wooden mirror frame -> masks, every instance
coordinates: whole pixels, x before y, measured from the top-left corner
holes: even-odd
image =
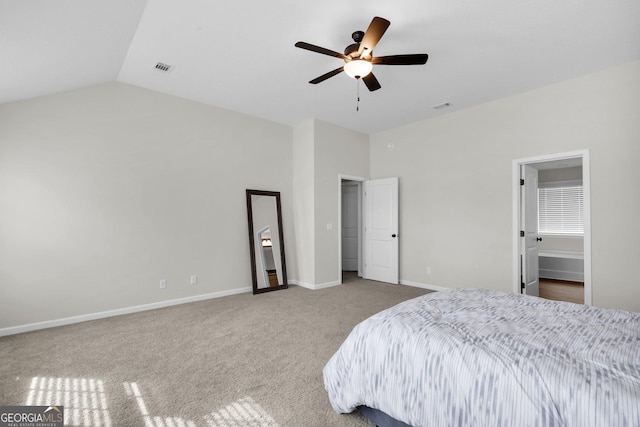
[[[253,288],[253,294],[257,294],[267,292],[288,288],[288,284],[286,270],[285,254],[280,197],[280,192],[246,189],[246,197],[248,220],[248,226]],[[277,225],[278,229],[277,234],[279,238],[282,283],[275,286],[268,286],[261,288],[258,287],[256,249],[255,238],[254,215],[252,203],[252,196],[270,196],[275,198],[276,205]],[[274,262],[276,258],[274,253]]]

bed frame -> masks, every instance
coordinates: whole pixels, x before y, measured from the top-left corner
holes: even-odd
[[[412,427],[407,424],[401,421],[395,419],[384,412],[377,409],[372,408],[365,406],[360,406],[357,408],[360,413],[370,421],[374,423],[378,427]]]

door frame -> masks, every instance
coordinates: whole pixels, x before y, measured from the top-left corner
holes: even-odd
[[[338,280],[339,284],[343,284],[342,269],[342,181],[353,181],[358,183],[358,227],[359,231],[358,246],[358,276],[362,277],[363,258],[362,243],[363,236],[362,223],[363,223],[362,218],[363,214],[362,209],[362,186],[364,181],[368,181],[370,178],[350,175],[338,174],[338,224],[337,228],[338,238]]]
[[[513,293],[520,293],[521,284],[520,275],[520,246],[521,214],[520,191],[520,175],[521,165],[539,163],[551,161],[578,158],[582,159],[584,218],[584,305],[592,305],[591,247],[591,233],[590,170],[589,149],[559,153],[512,160],[512,197],[513,227],[512,231],[513,241],[512,273]]]

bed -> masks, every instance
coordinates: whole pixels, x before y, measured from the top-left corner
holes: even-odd
[[[401,303],[375,315],[357,325],[325,366],[323,376],[330,403],[336,412],[345,414],[359,409],[378,425],[441,426],[640,426],[640,313],[612,310],[482,289],[453,289],[432,293]]]

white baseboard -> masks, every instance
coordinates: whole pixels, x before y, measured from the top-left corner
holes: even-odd
[[[435,291],[443,291],[448,289],[450,288],[443,287],[427,284],[416,282],[405,280],[400,280],[400,284],[403,285],[421,288],[430,290]]]
[[[342,284],[338,281],[328,282],[320,284],[311,284],[295,280],[288,280],[288,283],[291,284],[297,285],[311,290],[318,290],[336,286],[340,285]]]
[[[147,304],[135,306],[76,316],[10,327],[0,329],[0,336],[6,336],[43,329],[110,317],[156,309],[188,303],[229,296],[253,291],[251,287],[247,287],[187,297]]]
[[[289,283],[303,287],[312,290],[317,290],[337,286],[342,284],[338,281],[328,282],[316,285],[302,282],[295,280],[289,280]],[[401,280],[398,282],[402,285],[416,287],[436,291],[440,291],[449,289],[449,288],[432,285],[405,280]]]
[[[243,293],[252,292],[252,287],[247,287],[211,293],[140,305],[70,317],[3,328],[0,328],[0,337],[38,330],[61,326],[99,319],[145,311],[177,305],[234,295]],[[335,281],[318,284],[310,284],[295,280],[288,280],[289,284],[296,285],[312,290],[318,290],[341,285],[340,281]],[[447,288],[421,283],[404,280],[400,280],[400,284],[436,291],[446,290]]]
[[[539,269],[539,277],[541,278],[561,280],[581,282],[584,282],[584,272],[566,271],[546,269]]]

